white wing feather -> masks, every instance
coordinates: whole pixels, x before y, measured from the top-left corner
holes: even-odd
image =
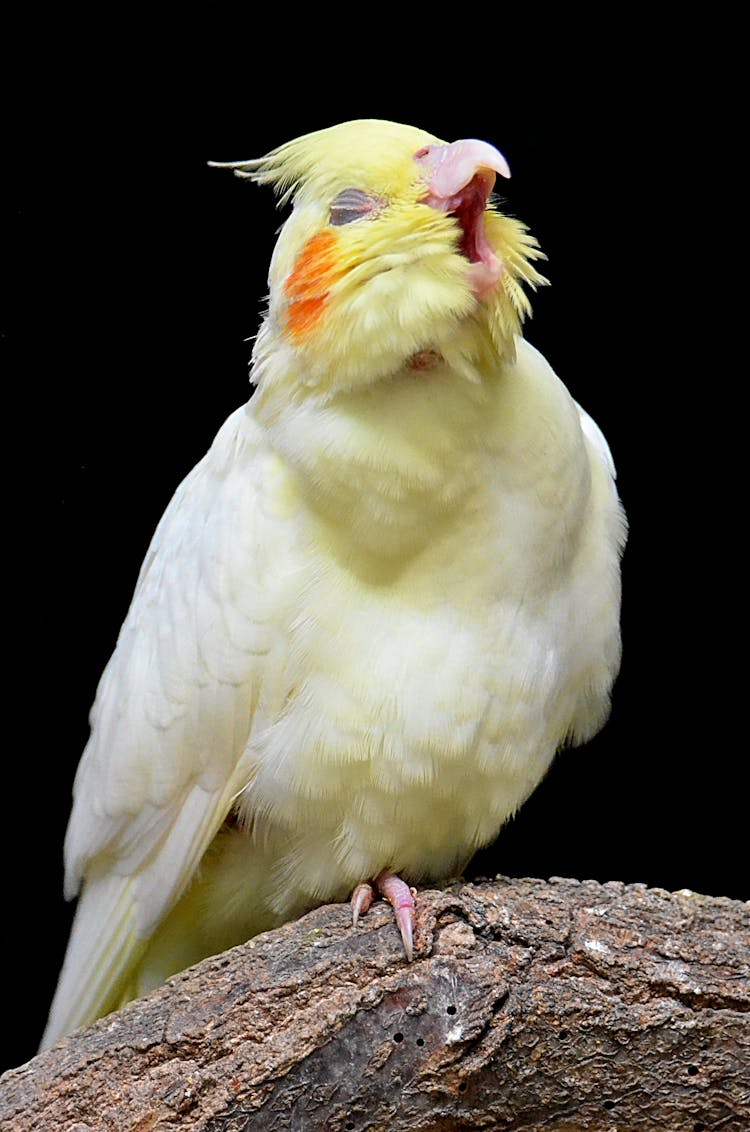
[[[101,679],[91,718],[92,732],[76,777],[73,809],[66,839],[66,895],[82,892],[44,1043],[114,1006],[153,929],[185,889],[248,776],[243,757],[261,683],[260,670],[271,647],[271,619],[261,616],[267,602],[258,580],[269,573],[260,556],[273,552],[273,538],[257,539],[257,522],[268,523],[259,506],[259,485],[267,458],[259,449],[257,427],[245,407],[230,416],[207,455],[180,486],[157,528],[115,651]]]
[[[608,443],[601,429],[591,416],[576,402],[576,406],[579,412],[582,430],[586,438],[602,460],[607,468],[613,482],[617,475],[614,460]]]

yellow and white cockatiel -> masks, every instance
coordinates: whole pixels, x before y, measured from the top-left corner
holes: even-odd
[[[560,744],[585,741],[603,725],[619,660],[619,559],[625,532],[607,443],[540,354],[519,336],[528,303],[522,287],[543,282],[531,263],[541,255],[525,227],[488,203],[496,174],[509,175],[506,161],[492,145],[475,139],[445,143],[417,128],[364,119],[303,136],[256,161],[228,164],[242,176],[273,186],[295,205],[281,232],[270,268],[270,304],[253,352],[254,397],[226,421],[207,455],[180,486],[158,526],[115,650],[98,687],[66,841],[67,895],[81,897],[44,1044],[148,990],[168,975],[322,903],[352,898],[355,923],[379,890],[393,904],[408,957],[412,952],[413,883],[447,879],[495,835],[541,780]]]

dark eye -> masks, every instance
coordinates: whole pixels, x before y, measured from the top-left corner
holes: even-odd
[[[341,226],[363,218],[380,210],[383,205],[382,200],[358,189],[350,188],[339,193],[332,203],[329,224],[335,226]]]

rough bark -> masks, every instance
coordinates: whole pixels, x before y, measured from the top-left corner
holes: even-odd
[[[377,904],[354,931],[346,907],[328,906],[185,972],[154,993],[58,1044],[0,1080],[0,1128],[5,1132],[99,1132],[240,1132],[325,1129],[346,1132],[382,1130],[553,1132],[750,1130],[750,908],[740,902],[611,883],[498,879],[495,883],[464,884],[420,893],[415,962],[407,966],[389,907]]]

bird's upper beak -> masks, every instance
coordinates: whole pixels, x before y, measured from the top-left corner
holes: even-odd
[[[497,284],[503,272],[503,266],[487,239],[484,221],[485,210],[498,173],[505,177],[511,177],[507,161],[500,152],[488,143],[474,139],[464,139],[449,144],[428,146],[415,152],[415,161],[424,168],[427,175],[427,193],[422,202],[442,211],[450,212],[458,220],[462,230],[460,249],[470,262],[469,276],[472,289],[477,298],[482,298]]]

